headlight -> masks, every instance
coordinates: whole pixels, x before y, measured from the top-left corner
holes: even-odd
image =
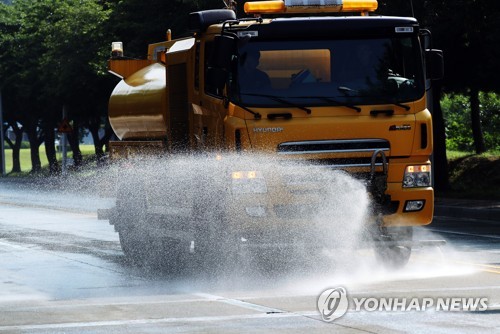
[[[232,192],[236,194],[253,193],[267,193],[267,186],[265,180],[263,176],[260,172],[256,171],[237,171],[231,173],[232,185]]]
[[[414,165],[412,166],[407,166],[404,174],[403,183],[403,188],[427,187],[431,186],[431,165]]]

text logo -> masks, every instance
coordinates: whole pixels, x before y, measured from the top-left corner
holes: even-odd
[[[402,124],[404,125],[392,125],[389,127],[389,131],[392,131],[411,130],[411,125],[407,124]]]
[[[257,127],[252,130],[256,133],[279,133],[284,131],[285,130],[281,127],[267,127],[265,128]]]
[[[387,311],[406,312],[425,311],[428,309],[432,309],[438,312],[443,311],[461,311],[478,312],[486,311],[488,307],[488,299],[484,297],[455,297],[451,298],[447,297],[429,298],[430,297],[420,298],[403,298],[399,297],[379,298],[367,297],[357,298],[356,297],[352,299],[354,306],[353,311],[365,311],[369,312],[380,311]]]
[[[323,321],[330,322],[343,316],[347,311],[348,307],[348,303],[347,292],[345,288],[341,287],[336,288],[328,289],[321,293],[318,299],[317,304],[318,309],[321,315]]]

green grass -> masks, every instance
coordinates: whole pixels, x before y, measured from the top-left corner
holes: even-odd
[[[474,152],[459,151],[447,150],[447,158],[450,160],[455,160],[460,158],[464,158],[470,156],[483,157],[487,158],[494,157],[500,157],[500,151],[492,150],[478,155]]]
[[[500,200],[500,155],[498,151],[491,151],[479,155],[468,152],[451,152],[447,152],[448,160],[449,180],[450,188],[442,195],[453,197],[458,197],[472,199],[485,199]]]
[[[30,150],[29,148],[25,148],[20,150],[20,161],[22,173],[23,174],[31,171],[32,167],[31,161]],[[12,149],[6,149],[5,152],[6,165],[6,169],[7,173],[10,173],[12,169]],[[80,149],[84,157],[93,155],[95,153],[93,145],[80,145]],[[42,168],[46,168],[48,165],[48,161],[47,159],[44,145],[41,145],[39,151]],[[62,160],[62,152],[57,152],[57,158],[60,163]],[[68,150],[68,157],[72,159],[72,154],[71,150]]]

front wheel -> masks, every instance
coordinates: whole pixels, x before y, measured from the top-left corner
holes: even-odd
[[[236,237],[232,235],[228,229],[227,225],[220,221],[215,220],[207,223],[205,227],[198,227],[195,243],[195,252],[197,256],[199,266],[202,271],[212,276],[226,275],[232,273],[236,268],[239,249]]]
[[[400,269],[406,266],[411,256],[412,251],[413,229],[412,227],[384,227],[379,229],[379,233],[375,237],[375,241],[374,250],[377,261],[385,267],[389,269]]]
[[[184,261],[189,249],[189,245],[173,238],[163,235],[152,227],[154,222],[147,214],[147,207],[146,192],[144,182],[138,182],[122,184],[118,196],[116,209],[117,213],[114,217],[114,225],[118,232],[121,246],[127,260],[131,263],[138,266],[158,267],[166,270],[170,272],[175,272],[184,267]]]
[[[169,238],[147,235],[136,230],[121,230],[119,234],[120,243],[123,251],[128,261],[135,265],[142,266],[157,267],[172,273],[184,270],[188,249],[187,244],[184,246],[181,241]]]

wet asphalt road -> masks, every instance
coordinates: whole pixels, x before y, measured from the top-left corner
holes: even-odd
[[[288,332],[395,333],[403,332],[448,333],[471,333],[500,331],[500,224],[475,220],[438,217],[430,227],[417,229],[417,240],[446,239],[448,243],[442,247],[428,247],[415,250],[407,267],[399,272],[387,271],[376,264],[369,249],[348,253],[333,250],[320,260],[336,263],[317,270],[294,268],[284,273],[267,276],[242,263],[237,273],[215,277],[202,273],[193,265],[180,273],[170,274],[151,268],[137,268],[127,263],[122,254],[117,235],[106,221],[97,221],[95,209],[109,207],[112,201],[88,195],[63,194],[46,191],[17,190],[0,184],[0,333],[166,333],[207,332],[222,333],[245,332]],[[487,311],[439,311],[434,309],[403,311],[356,311],[353,304],[344,316],[331,323],[322,321],[316,306],[318,297],[324,289],[344,286],[351,298],[451,298],[488,298]]]

